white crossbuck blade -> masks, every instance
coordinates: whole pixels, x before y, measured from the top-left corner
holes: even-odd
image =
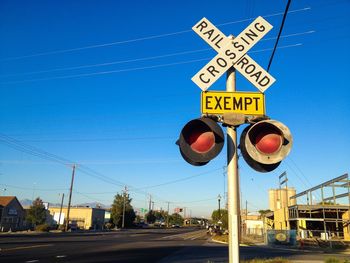
[[[227,37],[206,18],[201,19],[192,29],[213,48],[219,53],[191,79],[192,81],[198,85],[204,92],[223,74],[229,69],[232,65],[255,86],[262,92],[263,92],[275,82],[275,79],[250,57],[245,53],[250,49],[263,37],[272,29],[272,25],[267,22],[266,20],[259,16],[245,29],[235,38]]]

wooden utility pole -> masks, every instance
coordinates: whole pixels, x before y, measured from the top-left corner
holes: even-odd
[[[76,166],[74,163],[73,167],[71,183],[70,187],[70,191],[68,205],[67,214],[67,218],[65,226],[65,231],[68,231],[69,221],[70,208],[71,204],[71,200],[73,188],[74,179]]]
[[[124,228],[125,224],[125,214],[126,204],[127,190],[127,186],[125,186],[125,188],[123,192],[123,213],[122,224],[122,228]]]
[[[167,202],[167,229],[169,226],[169,203],[171,202]]]

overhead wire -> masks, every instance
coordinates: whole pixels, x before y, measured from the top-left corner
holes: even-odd
[[[283,29],[284,25],[288,12],[289,7],[291,2],[291,0],[288,0],[285,10],[285,11],[283,15],[282,21],[279,32],[278,33],[277,39],[274,46],[270,59],[268,64],[267,71],[268,72],[269,72],[272,61],[274,57],[275,52],[278,45],[279,40]]]
[[[15,139],[4,134],[0,133],[0,142],[4,143],[8,146],[17,150],[40,158],[61,164],[65,166],[74,164],[78,163],[48,152],[40,149],[36,147],[25,144]],[[84,165],[80,165],[79,162],[76,169],[85,174],[93,177],[103,181],[107,183],[121,187],[127,186],[129,190],[127,191],[131,192],[148,195],[148,192],[141,190],[144,188],[137,188],[106,176]],[[203,173],[188,177],[177,180],[175,181],[183,181],[192,178],[200,176],[200,175],[209,173],[214,171]],[[152,197],[154,197],[158,200],[164,202],[169,202],[161,198],[156,195],[152,194]],[[167,182],[162,185],[165,185],[175,183],[174,181],[170,182]],[[152,188],[160,186],[158,185],[154,186],[150,186],[146,188]]]
[[[40,74],[44,73],[48,73],[62,71],[82,69],[108,66],[127,63],[144,61],[170,57],[196,53],[212,50],[212,48],[204,48],[206,49],[201,49],[185,51],[172,53],[161,55],[145,57],[125,60],[114,61],[94,64],[91,64],[76,66],[57,68],[46,70],[35,71],[27,72],[12,74],[0,75],[0,77],[7,77],[22,76]],[[289,34],[279,37],[281,38],[286,38],[310,34],[316,32],[313,30],[306,31],[297,33]],[[274,40],[278,37],[271,37],[269,38],[265,38],[259,41],[261,42],[265,41]]]
[[[21,56],[4,58],[0,60],[1,61],[7,61],[16,60],[41,56],[59,54],[76,51],[78,51],[96,48],[106,47],[110,46],[130,43],[147,40],[155,39],[160,38],[192,32],[192,30],[183,30],[170,33],[167,33],[150,36],[136,38],[134,39],[118,41],[93,45],[90,45],[81,47],[66,49],[57,50]],[[253,20],[255,18],[249,18],[218,24],[215,25],[219,27]],[[294,13],[310,10],[310,7],[307,7],[290,11],[288,13]],[[277,13],[263,15],[263,17],[272,17],[281,15],[285,14],[282,11]]]
[[[197,62],[206,61],[212,58],[206,57],[208,58],[197,59],[185,61],[176,62],[150,66],[139,67],[123,69],[114,70],[106,71],[102,71],[90,73],[86,73],[70,75],[61,76],[53,77],[40,78],[24,80],[14,81],[0,82],[0,85],[24,83],[41,81],[52,80],[64,79],[75,78],[93,76],[110,74],[114,73],[129,72],[148,69],[152,69],[171,66],[188,64]],[[303,45],[300,43],[289,45],[278,47],[280,49],[286,48],[297,47]],[[250,52],[250,53],[254,53],[268,51],[273,50],[271,49],[262,49],[264,50],[259,50]]]

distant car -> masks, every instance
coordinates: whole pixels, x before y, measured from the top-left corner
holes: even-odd
[[[147,224],[143,222],[139,222],[141,223],[137,223],[136,226],[136,227],[141,228],[148,228],[148,224]]]
[[[172,228],[180,228],[179,224],[174,224],[173,223]]]

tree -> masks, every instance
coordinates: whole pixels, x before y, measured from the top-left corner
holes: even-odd
[[[267,210],[260,210],[258,211],[262,217],[266,215],[267,213],[272,212],[270,209],[265,209]]]
[[[46,210],[42,200],[38,197],[33,201],[33,202],[28,211],[27,212],[26,221],[27,221],[34,225],[34,226],[44,224],[46,220]]]
[[[225,209],[220,209],[220,216],[219,214],[219,210],[215,210],[212,212],[212,216],[211,216],[214,223],[220,225],[225,229],[229,228],[228,227],[228,211]],[[221,224],[218,222],[221,221]]]
[[[175,213],[171,215],[170,214],[169,220],[169,224],[172,225],[174,224],[177,225],[175,224],[179,225],[183,225],[184,220],[182,216],[180,214],[176,213]]]
[[[125,203],[125,213],[124,226],[127,227],[133,226],[132,225],[136,217],[136,215],[132,206],[131,203],[132,200],[127,193],[123,193],[123,195],[117,194],[114,199],[111,210],[111,220],[113,224],[119,228],[122,227],[123,215],[124,201]]]
[[[150,210],[146,215],[146,217],[147,223],[151,224],[155,223],[156,219],[157,219],[154,211],[152,210]]]

